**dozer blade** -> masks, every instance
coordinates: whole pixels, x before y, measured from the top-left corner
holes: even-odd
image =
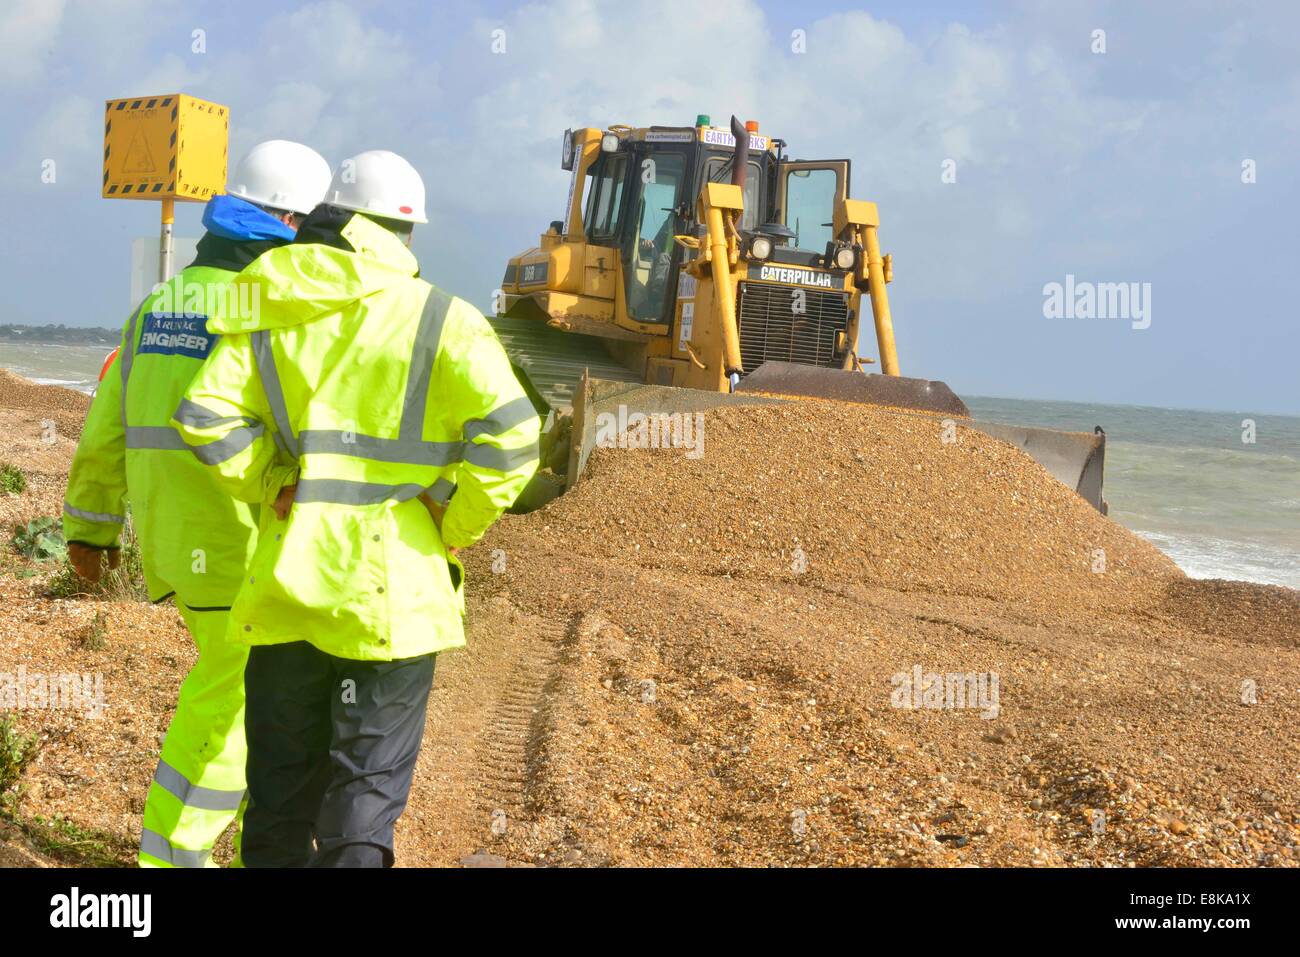
[[[648,415],[701,412],[726,405],[746,405],[779,404],[787,400],[759,395],[732,394],[675,387],[605,380],[583,376],[579,382],[573,408],[573,427],[566,478],[568,488],[576,483],[597,443],[597,429],[602,415],[613,416],[616,422],[626,422],[629,416],[638,413]]]
[[[963,421],[958,424],[978,430],[1016,446],[1040,463],[1059,481],[1071,488],[1103,514],[1108,514],[1108,507],[1103,496],[1105,433],[1099,430],[1094,433],[1060,431],[1040,428],[1025,427],[980,421]]]
[[[737,392],[821,398],[968,417],[969,410],[944,382],[875,374],[778,361],[768,361],[761,364],[741,381]]]

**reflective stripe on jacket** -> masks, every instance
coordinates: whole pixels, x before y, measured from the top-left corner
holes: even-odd
[[[304,640],[337,657],[380,661],[434,652],[464,644],[462,570],[446,549],[475,543],[517,496],[536,469],[539,421],[492,330],[478,310],[416,278],[416,260],[396,236],[358,213],[340,230],[347,249],[319,242],[301,242],[266,253],[236,278],[229,302],[247,305],[208,321],[222,339],[176,411],[173,424],[230,494],[246,502],[270,505],[284,485],[297,483],[296,500],[286,521],[263,508],[259,544],[231,613],[231,637],[254,645]],[[425,491],[445,502],[453,489],[440,533],[418,496]]]

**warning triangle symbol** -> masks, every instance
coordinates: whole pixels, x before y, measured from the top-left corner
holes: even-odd
[[[150,174],[157,172],[155,163],[149,149],[147,139],[141,127],[137,126],[127,150],[123,163],[123,173]]]

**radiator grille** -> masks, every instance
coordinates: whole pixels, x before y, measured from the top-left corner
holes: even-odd
[[[765,361],[772,360],[828,367],[839,367],[844,355],[836,352],[837,333],[846,330],[848,322],[848,296],[843,292],[761,283],[741,283],[739,292],[740,344],[745,370],[752,371]],[[797,287],[803,292],[806,311],[797,315],[793,311],[793,292]]]

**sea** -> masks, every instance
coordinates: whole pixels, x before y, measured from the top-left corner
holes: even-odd
[[[1235,579],[1300,588],[1300,416],[1268,415],[1248,411],[1230,412],[973,396],[963,396],[975,418],[1014,424],[1090,432],[1099,424],[1107,433],[1104,492],[1112,518],[1154,543],[1192,577]],[[109,349],[104,346],[58,345],[0,342],[0,366],[38,382],[91,392]]]
[[[1198,410],[968,396],[963,397],[975,418],[1022,425],[1090,432],[1099,424],[1107,434],[1103,491],[1110,517],[1153,542],[1192,577],[1235,579],[1300,588],[1300,416]]]

